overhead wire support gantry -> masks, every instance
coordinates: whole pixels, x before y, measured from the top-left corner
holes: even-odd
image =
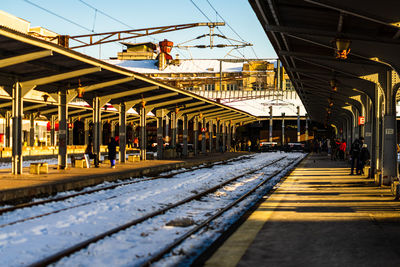
[[[194,23],[164,26],[155,27],[138,29],[118,31],[90,34],[72,36],[68,35],[60,35],[56,37],[51,37],[50,40],[51,41],[58,39],[58,44],[69,48],[74,49],[107,43],[125,40],[135,38],[158,34],[180,30],[192,28],[202,26],[207,26],[211,28],[209,29],[219,26],[223,26],[226,24],[223,22],[206,22],[202,23]],[[71,40],[77,42],[78,44],[74,46],[70,46],[69,44]]]

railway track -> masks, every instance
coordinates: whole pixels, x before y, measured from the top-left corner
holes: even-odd
[[[8,212],[12,212],[21,209],[28,208],[49,203],[63,201],[72,198],[80,196],[92,194],[98,192],[105,190],[111,190],[121,186],[124,186],[142,182],[173,177],[173,176],[197,170],[202,169],[209,168],[220,165],[227,164],[248,159],[248,157],[238,157],[240,158],[231,159],[215,163],[211,163],[205,165],[170,173],[147,178],[135,178],[135,180],[131,181],[116,183],[112,185],[105,186],[98,188],[89,190],[60,197],[53,198],[37,201],[15,205],[10,207],[0,208],[0,216]],[[94,202],[88,202],[80,205],[70,207],[49,213],[44,214],[16,221],[12,223],[0,225],[0,228],[9,225],[25,221],[28,219],[32,219],[41,217],[58,212],[63,211],[81,206],[88,205]],[[107,198],[106,200],[111,198]]]
[[[71,255],[106,237],[110,236],[144,222],[157,216],[161,216],[174,209],[182,206],[190,202],[200,200],[208,195],[213,194],[222,188],[228,185],[236,182],[258,172],[263,169],[278,163],[287,157],[283,157],[263,165],[260,169],[252,170],[229,179],[219,184],[195,194],[180,201],[166,206],[150,213],[107,231],[83,241],[68,248],[62,250],[52,255],[30,265],[31,266],[45,266],[56,262],[63,258]],[[203,228],[208,225],[214,220],[219,217],[238,203],[257,190],[274,177],[279,174],[282,170],[278,170],[270,174],[250,190],[249,190],[225,207],[218,209],[218,211],[192,229],[173,241],[173,242],[151,256],[143,265],[147,266],[160,259],[166,254],[176,247],[189,237]],[[294,162],[290,162],[289,165],[293,163]]]

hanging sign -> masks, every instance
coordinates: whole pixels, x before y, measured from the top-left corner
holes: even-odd
[[[359,116],[358,119],[358,125],[364,125],[365,123],[365,117],[363,116]]]

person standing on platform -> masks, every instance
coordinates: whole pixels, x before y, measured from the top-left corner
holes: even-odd
[[[359,163],[357,166],[357,174],[359,175],[363,175],[364,173],[364,168],[366,164],[366,163],[370,158],[370,153],[367,147],[367,144],[363,144],[361,149],[359,159]]]
[[[331,156],[332,152],[331,147],[332,149],[331,144],[331,140],[329,137],[326,141],[327,152],[328,156]]]
[[[353,175],[354,173],[354,166],[356,163],[356,169],[357,171],[357,166],[359,163],[359,158],[362,145],[362,142],[358,139],[356,139],[351,146],[350,155],[351,153],[351,171],[350,175]]]
[[[108,145],[108,157],[110,161],[111,167],[111,168],[115,168],[116,152],[116,148],[118,144],[117,143],[115,139],[116,138],[111,137],[111,139]]]
[[[340,142],[339,151],[339,156],[341,160],[344,160],[345,159],[345,155],[346,147],[347,147],[346,140],[343,139],[341,143]]]
[[[250,139],[247,141],[248,151],[249,153],[251,150],[251,145],[252,143]]]
[[[139,141],[138,137],[135,137],[133,143],[134,143],[134,147],[137,148],[139,148]]]
[[[93,153],[93,148],[92,143],[90,140],[85,150],[84,156],[85,158],[86,164],[86,168],[90,168],[90,160],[95,158],[94,154]]]

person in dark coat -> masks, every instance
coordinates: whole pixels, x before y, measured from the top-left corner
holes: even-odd
[[[357,174],[361,175],[364,174],[364,168],[366,164],[366,163],[370,158],[370,153],[367,147],[367,144],[363,144],[363,145],[360,152],[359,159],[359,163],[357,166]]]
[[[356,139],[351,146],[350,152],[351,156],[351,171],[350,175],[353,175],[354,173],[354,167],[356,167],[356,171],[357,171],[357,167],[359,163],[359,157],[362,146],[363,145],[362,140]]]
[[[115,168],[116,152],[116,148],[118,144],[115,139],[115,138],[112,137],[108,145],[108,157],[110,161],[111,165],[111,168]]]

